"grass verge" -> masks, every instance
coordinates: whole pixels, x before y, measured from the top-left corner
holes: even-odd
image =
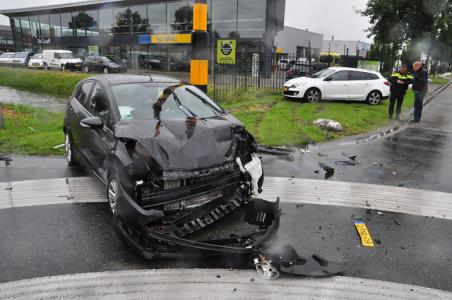
[[[436,77],[435,78],[431,77],[430,76],[431,82],[432,84],[436,84],[441,85],[447,84],[451,79],[450,78]]]
[[[5,67],[0,67],[0,85],[6,86],[22,90],[26,90],[39,93],[44,93],[57,96],[62,96],[66,97],[70,96],[76,85],[79,81],[90,76],[91,75],[80,73],[55,71],[33,70]]]
[[[0,153],[9,153],[28,155],[60,155],[64,154],[64,148],[53,149],[54,146],[64,143],[64,137],[62,129],[64,116],[64,113],[56,113],[37,108],[14,104],[8,104],[6,105],[0,105],[0,109],[2,110],[4,119],[4,128],[0,130]]]
[[[340,122],[345,130],[341,133],[330,135],[330,137],[335,138],[365,133],[389,124],[388,113],[389,100],[384,101],[379,105],[373,106],[360,102],[344,102],[326,101],[315,104],[305,103],[298,100],[290,100],[276,94],[262,92],[254,95],[248,93],[246,99],[235,96],[234,100],[220,102],[222,106],[246,124],[247,129],[254,135],[259,143],[275,146],[283,145],[292,146],[298,146],[305,145],[311,141],[320,142],[327,140],[326,132],[311,124],[315,120],[321,118],[328,118]],[[404,110],[413,107],[414,97],[410,90],[406,95],[403,107]]]

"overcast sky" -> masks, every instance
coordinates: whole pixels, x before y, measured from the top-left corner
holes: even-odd
[[[367,34],[363,31],[369,27],[368,19],[356,14],[355,9],[363,9],[368,0],[286,0],[286,15],[285,24],[294,27],[304,29],[324,34],[324,39],[330,39],[332,35],[338,40],[355,40],[368,41]],[[13,0],[15,1],[0,0],[0,9],[7,9],[36,6],[36,0]],[[43,5],[73,2],[76,0],[39,0],[39,5]],[[7,18],[0,16],[0,24],[9,24]]]

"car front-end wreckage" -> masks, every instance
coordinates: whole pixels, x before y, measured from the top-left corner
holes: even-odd
[[[271,240],[279,228],[281,212],[278,199],[262,199],[261,194],[264,182],[264,175],[256,141],[243,124],[194,87],[182,82],[159,83],[155,77],[150,84],[140,76],[140,83],[114,85],[109,89],[124,91],[106,101],[105,96],[111,95],[107,87],[103,97],[93,97],[88,108],[98,112],[98,117],[87,114],[74,99],[70,102],[65,124],[67,158],[74,156],[106,185],[107,196],[113,216],[114,228],[120,238],[147,259],[172,258],[184,258],[196,256],[211,256],[246,255],[265,277],[275,277],[277,270],[270,261],[275,261],[281,270],[300,275],[326,276],[339,273],[338,265],[314,258],[300,259],[293,248],[287,246],[282,253],[271,253]],[[106,108],[98,98],[103,98],[112,111],[119,111],[120,116],[113,120],[105,117]],[[120,77],[98,77],[99,83],[109,86],[105,78],[118,81]],[[158,98],[149,104],[150,93],[154,91]],[[81,146],[67,143],[78,139]],[[293,267],[307,265],[309,270]],[[114,125],[106,128],[107,122]]]

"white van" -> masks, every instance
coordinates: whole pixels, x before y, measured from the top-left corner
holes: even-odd
[[[44,68],[47,70],[51,68],[55,69],[59,69],[63,71],[68,69],[71,70],[81,70],[82,66],[82,60],[74,55],[73,52],[66,50],[43,50],[43,58]]]

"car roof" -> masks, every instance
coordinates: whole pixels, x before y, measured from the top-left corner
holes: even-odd
[[[337,71],[345,70],[348,71],[358,71],[370,73],[376,74],[380,74],[380,73],[375,71],[364,69],[357,68],[343,67],[332,67],[328,68]]]
[[[105,74],[103,75],[99,75],[87,78],[99,81],[105,85],[115,85],[133,83],[172,83],[176,84],[180,83],[184,83],[184,81],[172,77],[152,74],[146,76],[144,75],[117,74]]]
[[[72,53],[72,51],[66,50],[43,50],[43,52],[48,52],[63,53]]]

